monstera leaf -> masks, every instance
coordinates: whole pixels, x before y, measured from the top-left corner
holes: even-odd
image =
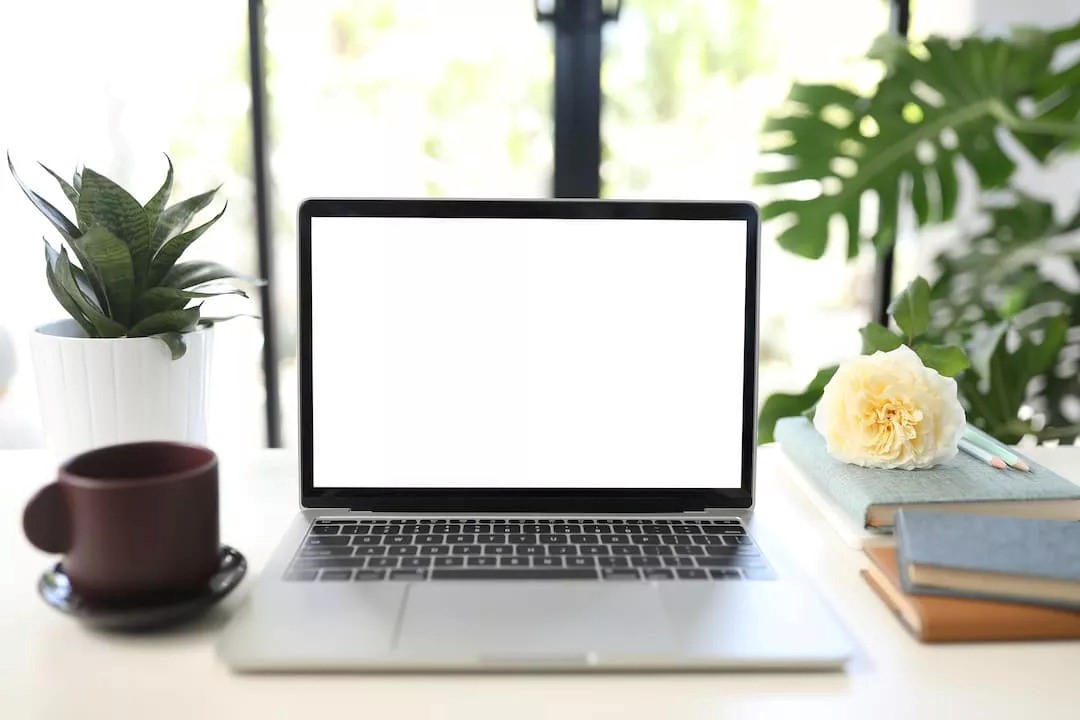
[[[767,163],[784,167],[758,173],[757,183],[797,187],[801,196],[776,200],[763,208],[764,219],[787,218],[787,227],[778,234],[778,243],[794,253],[816,259],[824,253],[832,219],[841,217],[846,227],[848,257],[857,255],[864,230],[877,248],[889,248],[895,240],[901,200],[909,200],[919,225],[951,219],[959,196],[959,167],[966,164],[983,189],[1005,186],[1016,166],[1001,144],[1001,130],[1007,130],[1039,160],[1045,160],[1056,150],[1080,141],[1080,61],[1057,71],[1055,61],[1060,48],[1080,39],[1080,24],[1054,32],[1017,28],[1009,38],[969,38],[957,41],[934,37],[915,47],[891,36],[879,39],[869,55],[885,64],[885,74],[872,95],[865,97],[835,85],[794,84],[780,113],[765,122],[762,149]],[[810,198],[805,196],[807,185],[817,189]]]

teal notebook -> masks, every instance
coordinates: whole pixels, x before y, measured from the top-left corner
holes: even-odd
[[[982,516],[904,509],[896,513],[897,555],[902,586],[907,594],[930,594],[1046,605],[1080,611],[1080,522]]]
[[[825,494],[860,526],[876,532],[891,532],[896,510],[904,507],[1080,521],[1080,487],[1026,457],[1032,473],[995,469],[963,453],[936,468],[909,471],[865,468],[837,461],[827,454],[824,440],[809,421],[802,417],[782,418],[776,426],[775,437],[784,453],[815,489]]]

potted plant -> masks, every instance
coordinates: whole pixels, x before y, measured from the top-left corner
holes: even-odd
[[[255,281],[212,261],[179,261],[191,244],[213,226],[225,211],[188,230],[195,216],[211,204],[217,188],[169,205],[174,171],[170,160],[163,184],[144,205],[106,176],[87,168],[76,170],[70,183],[46,167],[74,209],[74,221],[22,181],[8,155],[9,168],[20,188],[61,236],[57,247],[44,238],[45,274],[50,291],[70,317],[38,327],[32,335],[31,349],[47,446],[59,454],[69,455],[93,447],[146,439],[165,439],[202,443],[206,434],[206,401],[213,322],[227,318],[204,317],[201,306],[207,297],[247,294],[230,283],[234,280]]]
[[[918,228],[954,219],[963,189],[984,192],[980,205],[989,228],[958,233],[952,246],[934,259],[936,274],[929,282],[918,277],[892,304],[890,327],[871,322],[861,329],[863,352],[888,351],[905,342],[929,365],[956,379],[968,421],[1007,443],[1032,435],[1041,440],[1072,440],[1080,435],[1080,388],[1075,359],[1080,353],[1080,297],[1071,284],[1044,270],[1050,263],[1080,273],[1080,215],[1058,220],[1051,203],[1028,196],[1013,182],[1021,155],[1029,166],[1047,165],[1080,149],[1080,63],[1075,59],[1080,33],[1080,22],[1051,30],[1016,28],[1005,37],[930,38],[914,44],[889,36],[878,39],[869,56],[882,63],[883,77],[867,93],[832,84],[797,84],[763,129],[763,152],[772,168],[757,175],[758,184],[777,187],[778,198],[763,207],[763,218],[783,224],[776,239],[788,251],[813,259],[822,257],[836,221],[843,220],[849,259],[868,245],[879,251],[892,248],[903,215]],[[776,393],[766,399],[760,413],[759,441],[771,442],[776,419],[812,411],[836,367],[823,368],[801,393]]]

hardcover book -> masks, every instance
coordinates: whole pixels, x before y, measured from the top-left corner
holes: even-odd
[[[892,532],[896,510],[910,508],[1064,520],[1080,520],[1080,486],[1025,457],[1033,472],[995,469],[963,453],[937,467],[921,470],[905,470],[865,468],[841,462],[828,455],[824,439],[805,417],[782,418],[776,425],[775,436],[783,452],[815,490],[829,496],[836,505],[859,525],[875,532]]]
[[[980,600],[904,593],[900,582],[895,549],[881,547],[864,550],[873,565],[862,572],[863,578],[913,635],[926,643],[1080,639],[1080,613],[1055,608]]]
[[[899,572],[905,592],[979,598],[1047,605],[1080,611],[1080,522],[960,515],[904,509],[897,514]]]

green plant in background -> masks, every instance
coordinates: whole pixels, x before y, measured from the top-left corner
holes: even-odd
[[[171,160],[162,186],[145,205],[110,179],[86,167],[76,171],[70,183],[46,167],[42,166],[56,181],[76,213],[74,222],[19,178],[8,155],[9,169],[24,193],[60,234],[63,242],[58,252],[45,238],[46,280],[56,300],[90,338],[157,337],[167,344],[174,360],[186,352],[183,333],[226,319],[201,316],[202,300],[221,295],[248,296],[243,290],[219,283],[235,279],[258,282],[217,263],[208,261],[177,262],[187,249],[224,214],[225,207],[209,221],[188,230],[193,218],[213,201],[217,188],[169,205],[174,175]]]
[[[866,239],[878,250],[892,246],[903,204],[918,227],[955,217],[964,165],[980,190],[994,190],[998,197],[982,201],[989,228],[957,241],[935,261],[938,274],[931,284],[919,279],[899,296],[889,311],[902,335],[874,323],[862,329],[863,351],[887,350],[903,341],[913,346],[926,364],[954,377],[970,421],[1008,443],[1030,434],[1040,439],[1075,439],[1080,431],[1080,298],[1075,289],[1080,280],[1080,215],[1064,223],[1055,219],[1052,205],[1028,196],[1011,186],[1018,151],[1043,164],[1080,147],[1080,61],[1062,66],[1060,49],[1080,39],[1080,23],[1056,30],[1016,29],[1006,38],[931,39],[913,46],[890,36],[877,41],[870,55],[884,63],[884,76],[868,97],[833,85],[794,85],[781,115],[767,121],[763,134],[764,152],[786,166],[758,174],[758,183],[798,188],[799,198],[784,198],[764,206],[763,215],[786,225],[777,237],[783,248],[812,259],[823,255],[833,218],[842,218],[847,229],[847,254],[855,258]],[[759,441],[769,442],[777,418],[811,411],[835,368],[825,368],[802,393],[773,395],[764,402],[760,418]],[[812,183],[819,192],[804,195]]]

